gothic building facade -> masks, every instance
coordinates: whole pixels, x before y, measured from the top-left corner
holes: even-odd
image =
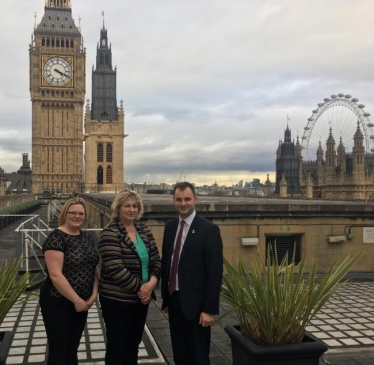
[[[281,197],[288,197],[292,195],[292,190],[290,186],[295,185],[295,180],[298,180],[300,188],[299,196],[307,198],[317,198],[339,200],[361,200],[365,201],[374,200],[374,154],[365,151],[364,142],[364,137],[358,122],[357,129],[352,137],[354,142],[352,152],[347,152],[341,138],[337,146],[331,128],[326,143],[326,148],[324,152],[320,141],[316,154],[316,160],[307,161],[303,161],[302,154],[302,149],[298,137],[296,143],[291,140],[290,130],[288,133],[288,126],[285,135],[285,143],[280,142],[277,151],[276,170],[276,179],[277,185],[275,193]],[[285,166],[290,168],[288,171]]]
[[[93,67],[92,76],[92,103],[90,109],[89,100],[87,100],[85,115],[85,132],[84,136],[85,146],[85,188],[86,192],[93,191],[116,192],[123,189],[123,181],[124,171],[123,167],[124,141],[124,109],[122,100],[118,108],[117,103],[116,92],[117,70],[112,67],[112,55],[111,46],[108,42],[107,30],[104,23],[100,33],[100,41],[97,47],[96,62],[96,69]]]
[[[292,196],[301,194],[299,174],[299,169],[300,163],[298,146],[294,144],[291,139],[291,131],[287,125],[284,135],[284,142],[280,141],[277,151],[276,168],[276,181],[275,194],[279,195],[280,193],[281,185],[284,187],[284,179],[287,183],[286,187],[287,195]],[[282,185],[281,183],[282,179],[283,180]]]

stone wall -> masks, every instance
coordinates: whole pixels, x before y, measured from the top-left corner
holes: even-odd
[[[364,252],[364,256],[353,270],[357,272],[369,272],[374,271],[374,243],[363,243],[363,228],[374,227],[374,206],[368,203],[350,202],[287,201],[265,199],[259,202],[251,201],[247,203],[206,203],[197,205],[197,211],[219,226],[224,244],[224,255],[230,262],[234,262],[240,257],[247,261],[260,256],[265,257],[266,235],[284,236],[297,234],[301,235],[301,256],[307,259],[309,269],[315,257],[318,261],[319,272],[325,272],[334,259],[338,259],[360,251]],[[154,203],[150,204],[145,203],[145,211],[143,218],[152,230],[159,248],[161,250],[164,225],[167,220],[175,216],[171,195],[169,204],[157,204],[157,197]],[[86,197],[88,204],[89,217],[94,223],[96,227],[104,227],[110,220],[110,199]],[[258,238],[258,245],[250,246],[242,246],[241,238]],[[334,239],[341,242],[328,242]]]
[[[14,195],[0,196],[0,210],[3,209],[20,204],[21,203],[27,202],[35,200],[35,195],[33,194],[16,194],[18,195]]]

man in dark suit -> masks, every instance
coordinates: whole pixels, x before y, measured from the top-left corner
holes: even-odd
[[[197,198],[193,184],[182,182],[175,185],[173,200],[179,216],[167,222],[165,226],[162,253],[162,284],[163,310],[169,314],[170,331],[175,365],[209,365],[210,337],[210,327],[219,311],[219,296],[222,283],[223,261],[223,247],[219,227],[194,212]]]

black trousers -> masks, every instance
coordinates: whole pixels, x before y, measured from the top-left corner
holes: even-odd
[[[99,295],[103,318],[105,323],[106,329],[107,342],[105,360],[105,365],[138,365],[138,351],[145,325],[148,309],[148,305],[138,304],[128,304],[108,299]]]
[[[50,296],[48,290],[41,288],[40,295],[40,307],[46,331],[49,346],[47,365],[78,365],[78,361],[77,352],[87,319],[88,312],[82,312],[76,313],[74,305],[70,301],[63,297],[58,298]]]
[[[187,320],[182,311],[178,292],[176,292],[169,298],[168,307],[170,332],[175,365],[210,365],[209,355],[211,335],[211,331],[210,327],[202,327],[199,323],[199,321],[191,321]]]

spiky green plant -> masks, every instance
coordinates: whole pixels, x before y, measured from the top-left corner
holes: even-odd
[[[223,281],[225,289],[221,297],[232,306],[230,313],[235,310],[239,321],[241,333],[257,344],[264,345],[272,345],[302,342],[305,332],[305,328],[312,319],[345,282],[344,278],[349,271],[361,257],[361,253],[347,257],[339,263],[337,258],[322,277],[317,277],[317,263],[315,259],[310,271],[306,272],[306,262],[303,258],[296,266],[294,256],[289,264],[288,255],[285,256],[280,264],[268,249],[267,262],[262,259],[252,260],[247,267],[240,258],[236,268],[224,259],[225,271]]]
[[[15,259],[7,261],[0,264],[0,325],[7,314],[14,304],[19,302],[23,300],[28,296],[25,291],[29,287],[30,283],[30,273],[25,273],[19,278],[19,271],[22,264],[22,260]]]

